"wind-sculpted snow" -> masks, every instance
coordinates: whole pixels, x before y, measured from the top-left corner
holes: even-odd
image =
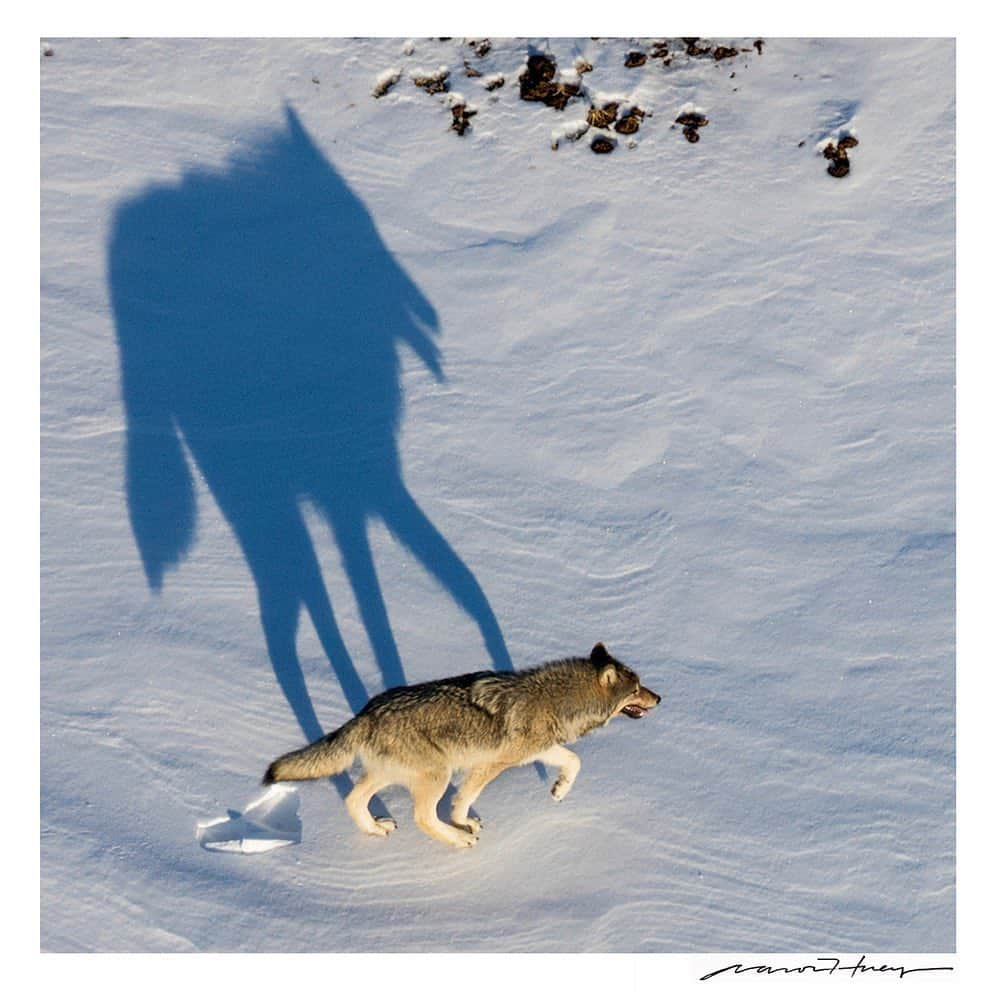
[[[50,39],[41,58],[42,405],[41,943],[54,951],[951,951],[955,945],[954,42],[929,40],[420,39]],[[405,792],[381,793],[399,828],[387,841],[359,834],[329,782],[298,785],[294,800],[260,799],[266,762],[343,721],[388,685],[584,654],[600,639],[664,698],[643,720],[616,719],[574,745],[584,765],[569,797],[556,805],[534,767],[508,770],[475,803],[485,825],[474,849],[453,853],[416,830]],[[849,172],[832,178],[823,150],[848,138]],[[526,89],[566,107],[520,96],[530,55],[551,57]],[[431,94],[412,80],[443,69],[448,89]],[[610,155],[590,155],[593,134],[616,140]]]

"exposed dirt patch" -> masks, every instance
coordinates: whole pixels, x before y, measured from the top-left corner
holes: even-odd
[[[712,54],[712,49],[710,45],[706,46],[699,46],[698,43],[701,40],[697,37],[685,37],[681,39],[685,43],[686,49],[686,54],[691,57],[700,57]]]
[[[699,112],[693,111],[684,112],[675,119],[675,124],[679,124],[683,126],[683,135],[691,144],[700,141],[699,129],[705,126],[709,123],[708,118]]]
[[[599,108],[593,106],[588,110],[586,118],[589,125],[599,128],[609,128],[616,120],[619,107],[618,102],[606,103],[603,107]]]
[[[633,134],[639,130],[640,124],[640,120],[635,116],[630,115],[622,118],[615,123],[614,130],[620,134]]]
[[[528,59],[526,67],[520,78],[520,96],[522,100],[541,102],[560,111],[564,110],[569,101],[579,95],[579,84],[565,81],[556,82],[557,63],[549,56],[541,54],[533,54]]]
[[[698,38],[683,38],[682,40],[685,45],[685,51],[688,56],[694,58],[711,58],[718,62],[724,59],[737,57],[741,51],[749,52],[750,48],[741,50],[733,46],[715,45],[710,40]]]
[[[451,109],[453,118],[450,128],[455,131],[462,137],[470,126],[470,119],[478,113],[474,110],[470,110],[463,104],[454,104]]]
[[[698,111],[686,111],[678,116],[674,120],[676,124],[684,126],[684,137],[689,142],[697,142],[702,138],[698,133],[698,129],[703,128],[708,124],[708,119]]]
[[[532,54],[527,60],[525,72],[521,79],[522,89],[526,85],[539,85],[553,80],[557,71],[557,62],[549,56],[542,54]]]
[[[690,111],[692,112],[684,112],[675,119],[676,123],[686,127],[700,128],[707,125],[709,121],[702,113]]]
[[[857,146],[859,142],[856,137],[849,135],[839,139],[835,146],[832,139],[823,150],[824,157],[831,161],[828,165],[827,172],[832,176],[838,178],[846,176],[850,170],[850,162],[846,150]]]
[[[693,58],[713,62],[742,58],[744,69],[748,68],[747,53],[763,53],[764,39],[741,40],[742,47],[698,37],[650,39],[630,39],[635,48],[625,49],[624,39],[591,39],[602,44],[593,62],[581,55],[573,57],[573,72],[560,71],[555,56],[528,46],[522,66],[516,75],[521,100],[542,103],[562,113],[573,102],[582,102],[579,113],[566,116],[566,126],[551,133],[553,149],[568,141],[576,141],[591,129],[606,133],[604,137],[591,135],[591,148],[598,153],[611,152],[622,141],[627,148],[637,148],[636,134],[644,125],[645,111],[631,104],[631,97],[594,100],[602,80],[584,82],[584,74],[594,73],[599,79],[611,60],[624,58],[624,67],[636,70],[657,59],[665,68],[683,66]],[[506,85],[505,75],[492,71],[493,47],[489,38],[441,38],[435,40],[449,43],[451,63],[440,65],[436,71],[411,67],[387,70],[376,79],[372,94],[377,99],[395,87],[402,75],[410,77],[414,85],[431,95],[449,94],[452,74],[480,81],[482,89],[490,93]],[[700,131],[709,121],[689,103],[669,128],[680,128],[687,142],[700,142]],[[468,111],[461,95],[452,94],[446,102],[452,113],[451,129],[464,136],[476,111]],[[828,156],[831,174],[842,177],[847,163],[846,150],[832,138],[833,149]],[[487,115],[500,98],[491,95],[482,108]],[[403,55],[412,55],[416,47],[411,40],[402,45]],[[730,66],[729,80],[736,79],[736,69]]]
[[[450,71],[446,69],[442,69],[433,74],[423,75],[415,75],[412,77],[414,85],[424,90],[429,94],[435,94],[449,91],[449,86],[448,79],[450,75]]]
[[[641,109],[638,104],[633,104],[631,108],[626,105],[626,110],[628,114],[623,115],[615,123],[615,131],[622,135],[632,135],[639,131],[639,127],[646,116],[646,112]]]

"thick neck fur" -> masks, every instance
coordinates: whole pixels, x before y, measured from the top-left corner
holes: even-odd
[[[598,670],[587,660],[575,658],[550,662],[541,666],[518,672],[521,679],[517,688],[536,705],[552,704],[552,710],[547,712],[543,709],[531,722],[531,729],[544,725],[553,743],[566,743],[574,741],[593,729],[605,724],[617,709],[616,695],[601,684]]]

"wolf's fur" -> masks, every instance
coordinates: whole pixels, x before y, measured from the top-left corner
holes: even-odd
[[[383,836],[396,827],[392,818],[374,818],[367,807],[371,797],[393,783],[408,787],[413,797],[415,822],[426,834],[455,847],[471,846],[477,840],[481,823],[467,812],[487,783],[511,766],[540,761],[560,768],[551,794],[558,802],[568,793],[581,767],[578,756],[564,747],[621,712],[637,717],[660,702],[660,696],[642,686],[637,675],[597,644],[588,658],[571,658],[512,673],[480,672],[389,690],[371,699],[362,711],[342,727],[306,747],[277,758],[267,770],[263,783],[319,778],[343,772],[360,756],[365,771],[345,801],[349,814],[363,832]],[[453,799],[450,826],[437,817],[437,806],[455,770],[464,771],[464,780]]]

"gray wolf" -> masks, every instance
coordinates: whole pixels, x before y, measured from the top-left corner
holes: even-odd
[[[510,673],[480,672],[391,689],[371,699],[361,712],[340,728],[305,747],[277,758],[268,768],[262,783],[320,778],[342,773],[360,756],[365,770],[344,802],[350,816],[363,832],[383,837],[397,827],[392,818],[372,816],[367,804],[379,790],[395,783],[407,787],[413,797],[415,822],[427,835],[454,847],[471,847],[478,839],[481,822],[467,812],[487,784],[509,767],[537,761],[560,768],[550,794],[558,802],[569,792],[580,770],[580,758],[564,746],[621,714],[637,720],[661,700],[660,696],[642,685],[636,673],[611,655],[599,642],[587,658],[569,658]],[[452,801],[450,825],[439,820],[437,807],[455,770],[465,775]]]

